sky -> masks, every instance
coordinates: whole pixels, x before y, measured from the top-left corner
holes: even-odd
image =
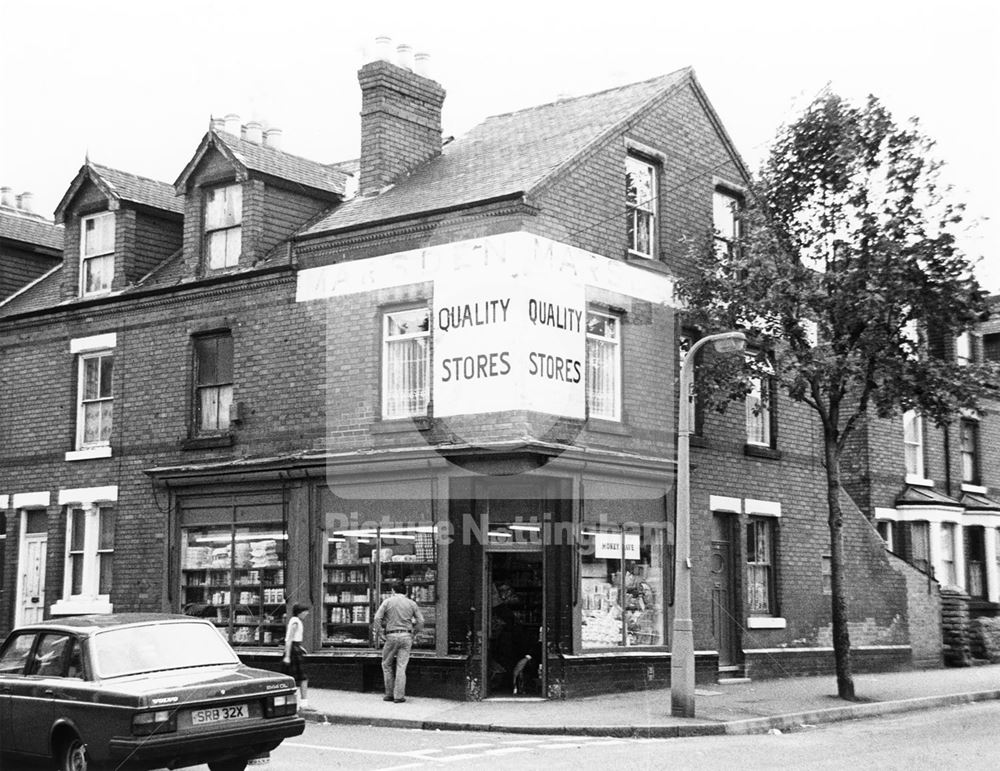
[[[827,84],[848,99],[877,95],[900,121],[915,115],[935,146],[956,200],[967,205],[961,241],[985,290],[1000,293],[1000,217],[990,217],[1000,206],[1000,4],[992,0],[840,0],[834,3],[717,0],[711,3],[635,0],[625,4],[512,0],[496,3],[419,0],[352,3],[312,0],[173,0],[166,2],[123,0],[0,0],[0,105],[0,185],[34,193],[34,210],[50,217],[85,159],[173,184],[193,154],[213,115],[236,113],[283,129],[283,149],[324,163],[358,157],[360,95],[356,74],[381,34],[431,55],[432,76],[448,91],[443,113],[444,135],[462,135],[487,116],[642,80],[691,65],[744,160],[755,171],[780,124],[791,121]]]

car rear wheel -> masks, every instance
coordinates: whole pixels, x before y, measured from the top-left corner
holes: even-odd
[[[248,759],[238,759],[236,760],[217,761],[208,764],[210,771],[245,771],[248,764]]]
[[[73,736],[61,745],[59,756],[59,767],[60,771],[94,771],[95,767],[89,760],[86,746],[77,736]]]

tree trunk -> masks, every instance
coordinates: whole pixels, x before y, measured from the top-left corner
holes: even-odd
[[[845,580],[845,566],[842,510],[840,504],[840,478],[839,455],[835,438],[826,437],[824,444],[827,476],[828,520],[830,535],[832,599],[832,626],[838,694],[841,699],[854,700],[855,694],[850,657],[850,638],[848,622],[848,607]]]

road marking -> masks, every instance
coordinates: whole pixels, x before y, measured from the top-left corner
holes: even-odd
[[[429,760],[438,763],[447,763],[461,760],[476,759],[480,759],[483,757],[483,753],[466,753],[457,755],[437,757]]]
[[[427,751],[414,751],[400,752],[375,750],[364,748],[341,747],[300,743],[284,742],[283,745],[318,750],[388,756],[406,758],[413,758],[422,759],[422,753]]]
[[[511,754],[521,752],[530,752],[534,748],[524,747],[508,747],[504,748],[494,749],[485,751],[480,755],[494,755]]]
[[[449,745],[448,749],[452,750],[467,749],[477,749],[493,747],[495,745],[492,743],[471,743],[473,744],[455,745]]]

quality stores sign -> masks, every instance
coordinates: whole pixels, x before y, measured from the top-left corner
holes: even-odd
[[[514,410],[525,410],[581,419],[585,417],[586,391],[586,303],[584,286],[564,279],[541,283],[537,277],[495,277],[491,280],[471,281],[466,277],[437,277],[434,282],[433,313],[433,387],[435,415],[442,417]]]

